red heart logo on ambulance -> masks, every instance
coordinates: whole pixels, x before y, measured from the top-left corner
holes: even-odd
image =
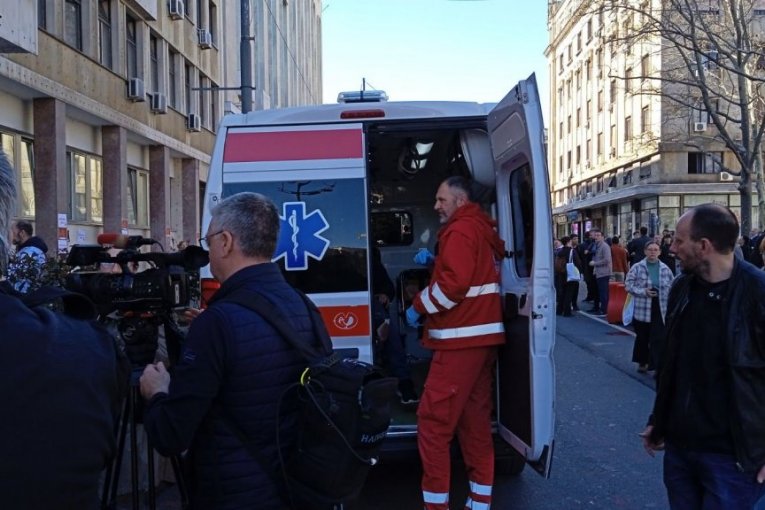
[[[353,313],[349,312],[339,313],[334,317],[333,322],[335,326],[339,328],[344,330],[348,330],[354,328],[358,323],[358,319]]]

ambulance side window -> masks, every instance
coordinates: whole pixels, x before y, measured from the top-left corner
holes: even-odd
[[[312,180],[223,184],[223,198],[239,192],[250,191],[266,195],[275,202],[281,218],[281,231],[279,244],[274,258],[289,283],[307,293],[355,292],[368,290],[367,265],[367,225],[364,181],[360,179],[319,179]]]
[[[513,224],[514,250],[515,254],[513,258],[518,276],[527,278],[531,275],[533,259],[534,222],[533,215],[534,210],[531,167],[527,164],[514,171],[510,177],[510,197],[512,212]]]

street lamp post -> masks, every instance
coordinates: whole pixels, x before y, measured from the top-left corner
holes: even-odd
[[[240,84],[241,94],[241,105],[242,113],[249,113],[252,109],[252,65],[250,27],[250,0],[241,0],[241,31],[240,54],[241,80]]]

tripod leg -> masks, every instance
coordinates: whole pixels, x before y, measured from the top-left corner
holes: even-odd
[[[147,437],[147,465],[148,487],[148,505],[150,510],[156,510],[156,496],[154,483],[155,481],[155,477],[154,450],[150,445]]]
[[[189,507],[189,498],[184,476],[181,468],[180,457],[176,455],[170,458],[173,470],[180,495],[181,501],[181,506],[182,510],[187,510]]]
[[[112,510],[116,508],[116,498],[121,465],[124,453],[125,442],[126,438],[128,421],[130,418],[130,401],[129,396],[125,399],[122,413],[120,417],[119,430],[117,437],[117,452],[115,458],[106,471],[102,493],[102,510]]]
[[[139,475],[138,462],[139,464],[137,445],[137,425],[135,417],[135,413],[137,404],[138,392],[136,386],[131,386],[130,397],[131,406],[130,435],[131,457],[131,484],[132,506],[132,510],[139,510],[140,503],[139,499],[140,495],[139,488]]]

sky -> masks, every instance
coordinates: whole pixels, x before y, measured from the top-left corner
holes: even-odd
[[[548,43],[547,23],[547,3],[542,0],[323,0],[322,26],[323,48],[323,103],[335,103],[339,91],[360,90],[364,78],[368,88],[385,90],[391,101],[426,100],[447,100],[487,102],[498,102],[519,81],[536,72],[545,118],[549,94],[547,62],[543,53]]]

